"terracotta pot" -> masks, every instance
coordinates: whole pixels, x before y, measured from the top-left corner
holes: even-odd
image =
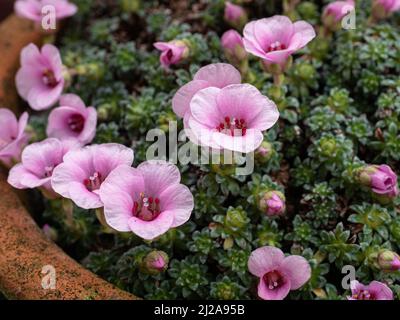
[[[6,172],[0,170],[0,290],[8,299],[137,299],[134,295],[119,289],[87,270],[68,256],[56,245],[48,240],[32,219],[14,190],[6,182]],[[15,72],[18,67],[19,54],[22,48],[30,42],[40,43],[42,35],[34,30],[32,23],[11,15],[0,26],[0,106],[9,108],[17,112],[18,99],[14,85]],[[55,273],[55,288],[44,289],[41,283],[52,284],[42,279],[49,279],[53,270],[42,268],[46,266],[53,266]]]

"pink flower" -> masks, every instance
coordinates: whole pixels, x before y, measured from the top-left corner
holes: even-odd
[[[346,297],[350,300],[393,300],[393,293],[389,287],[385,284],[381,282],[377,281],[373,281],[368,285],[364,285],[355,280],[351,282],[351,288],[352,296]]]
[[[57,139],[53,138],[48,138],[46,140],[29,145],[23,150],[21,163],[17,164],[10,170],[7,182],[17,189],[40,188],[52,197],[56,196],[51,186],[51,178],[55,168],[63,162],[63,156],[75,146],[72,144],[64,144]]]
[[[239,71],[231,65],[223,63],[217,63],[205,66],[199,69],[194,76],[193,80],[183,86],[177,91],[172,100],[172,107],[177,116],[187,118],[190,114],[190,102],[195,94],[202,89],[210,87],[223,88],[232,84],[241,84],[241,76]]]
[[[247,23],[244,29],[244,44],[245,48],[248,52],[265,60],[266,63],[284,65],[289,56],[307,45],[316,35],[312,26],[308,23],[304,21],[298,21],[293,24],[287,16],[274,16],[272,17],[258,20]]]
[[[18,16],[37,22],[41,22],[43,17],[42,8],[46,6],[52,6],[55,8],[56,16],[57,20],[69,17],[73,15],[77,12],[77,7],[75,4],[71,3],[66,0],[16,0],[14,7],[15,12]]]
[[[64,85],[64,81],[62,73],[62,62],[58,49],[52,45],[47,44],[42,47],[41,52],[34,44],[30,44],[21,51],[21,67],[17,73],[16,78],[16,84],[19,95],[28,102],[31,107],[36,110],[44,110],[56,103],[62,92]]]
[[[160,62],[163,67],[167,68],[171,65],[178,64],[182,60],[187,57],[189,53],[189,49],[185,42],[178,40],[167,42],[158,42],[154,43],[154,47],[161,51]]]
[[[271,246],[264,246],[253,251],[249,257],[248,266],[249,271],[255,276],[259,277],[258,294],[261,299],[268,300],[282,300],[286,297],[290,290],[294,290],[298,289],[306,283],[311,278],[311,267],[305,258],[296,255],[292,255],[285,257],[284,253],[279,249]]]
[[[91,107],[86,107],[84,103],[79,96],[72,94],[67,94],[60,97],[60,107],[53,109],[50,114],[48,119],[47,134],[50,137],[54,137],[61,140],[72,139],[76,140],[83,145],[91,142],[95,136],[97,120],[97,113],[95,108]]]
[[[27,125],[28,119],[28,113],[23,113],[18,121],[16,117],[10,110],[4,108],[0,108],[0,161],[4,163],[5,165],[10,166],[13,160],[19,161],[21,150],[27,142],[29,138],[25,131]]]
[[[347,14],[355,9],[355,5],[354,0],[349,0],[345,1],[335,1],[326,6],[323,13],[322,19],[326,27],[333,31],[338,30],[341,25],[341,21]]]
[[[225,54],[228,60],[233,63],[238,64],[242,61],[247,58],[247,53],[244,48],[243,40],[240,34],[232,29],[227,31],[222,35],[221,42]]]
[[[285,202],[285,197],[281,192],[277,191],[272,191],[265,193],[265,194],[261,200],[259,205],[261,210],[266,213],[267,216],[275,216],[280,215],[284,213],[286,209]]]
[[[187,121],[189,131],[190,131],[189,137],[194,143],[218,149],[224,149],[246,153],[251,152],[258,148],[263,140],[263,131],[272,127],[277,121],[279,117],[279,112],[275,104],[265,96],[260,93],[257,88],[249,84],[234,84],[221,89],[214,87],[203,89],[196,93],[190,103],[190,107],[191,113]]]
[[[374,4],[380,5],[384,10],[387,15],[396,11],[400,9],[400,0],[374,0]]]
[[[335,1],[326,6],[323,13],[323,16],[330,16],[334,18],[335,22],[339,21],[349,13],[349,11],[350,11],[354,10],[355,4],[354,5],[354,0],[349,0],[345,1]]]
[[[232,2],[226,1],[225,3],[224,18],[227,23],[233,27],[240,29],[247,21],[247,16],[246,12],[241,6],[230,3]]]
[[[87,146],[70,152],[64,156],[63,163],[55,168],[51,181],[52,186],[56,192],[66,198],[70,199],[78,206],[84,209],[90,209],[99,208],[103,206],[99,196],[99,190],[103,182],[113,169],[121,165],[131,165],[133,161],[133,150],[124,146],[119,144],[110,143],[104,144]]]
[[[134,168],[127,166],[121,166],[115,169],[102,184],[100,191],[100,197],[104,204],[104,211],[106,222],[113,228],[122,232],[126,232],[130,231],[142,238],[150,240],[155,238],[165,233],[171,228],[177,227],[188,221],[194,206],[193,196],[188,188],[180,183],[180,174],[178,168],[174,165],[161,161],[147,161]]]

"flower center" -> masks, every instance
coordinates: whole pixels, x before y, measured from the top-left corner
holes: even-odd
[[[140,192],[140,198],[138,201],[134,201],[132,212],[134,216],[144,221],[151,221],[155,219],[160,213],[160,202],[159,198],[147,197],[144,192]]]
[[[224,122],[222,122],[218,125],[216,129],[220,132],[233,136],[244,136],[246,133],[246,129],[247,131],[245,120],[241,118],[240,119],[234,118],[231,119],[229,116],[225,117]]]
[[[278,288],[284,284],[284,279],[281,274],[277,271],[272,271],[267,273],[263,276],[263,280],[268,288],[268,289],[273,290]]]
[[[94,172],[93,175],[83,181],[84,184],[86,188],[90,191],[98,190],[100,188],[102,181],[103,181],[102,176],[99,172]]]
[[[47,178],[51,177],[53,172],[54,167],[52,166],[46,166],[45,168],[44,177]]]
[[[360,291],[352,296],[354,299],[361,300],[375,300],[375,298],[373,294],[367,290],[360,290]]]
[[[267,47],[266,52],[270,52],[284,50],[286,49],[286,45],[281,43],[280,41],[276,41],[272,43]]]
[[[74,114],[70,116],[67,122],[70,129],[72,131],[76,133],[78,133],[82,132],[84,125],[85,120],[83,116],[80,114]]]
[[[166,57],[167,55],[168,60],[171,60],[173,56],[173,52],[170,48],[167,52]]]
[[[49,87],[55,87],[58,83],[58,82],[55,77],[53,71],[49,69],[45,69],[42,74],[42,80],[45,85]]]

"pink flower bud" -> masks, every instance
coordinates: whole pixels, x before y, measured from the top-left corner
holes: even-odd
[[[272,191],[265,193],[261,200],[260,201],[259,206],[262,211],[268,216],[275,216],[280,215],[284,213],[286,209],[285,202],[285,198],[283,194],[281,192],[277,191]]]
[[[239,63],[247,58],[247,53],[244,48],[243,40],[240,34],[232,29],[227,31],[222,35],[221,42],[225,55],[230,62],[236,65],[241,64]]]
[[[382,195],[387,197],[392,198],[396,197],[399,193],[397,182],[397,176],[388,165],[370,165],[365,167],[360,170],[358,175],[358,179],[360,183],[371,188],[372,192],[378,195]]]
[[[273,147],[269,142],[265,141],[263,141],[259,148],[255,150],[255,159],[259,162],[263,164],[267,162],[271,157],[273,153]]]
[[[372,10],[372,14],[375,19],[381,19],[385,18],[389,16],[394,12],[399,10],[400,8],[400,0],[375,0],[373,1]]]
[[[341,25],[341,21],[350,11],[354,10],[355,6],[354,0],[348,0],[346,1],[336,1],[331,3],[325,7],[322,18],[324,25],[329,29],[333,31],[340,29]]]
[[[396,253],[389,250],[384,250],[379,253],[378,258],[378,264],[379,268],[385,271],[395,271],[400,270],[400,256]]]
[[[167,269],[169,261],[168,255],[165,252],[161,251],[150,251],[152,252],[148,253],[146,257],[144,258],[142,271],[149,274],[155,275],[164,271]]]
[[[153,44],[155,48],[161,51],[160,62],[163,67],[167,68],[171,65],[177,64],[189,56],[189,48],[185,42],[181,40],[175,40],[168,42],[157,42]]]
[[[241,29],[243,26],[247,21],[247,16],[246,12],[241,6],[230,3],[232,2],[226,1],[225,4],[224,18],[227,23],[231,26],[237,29]]]

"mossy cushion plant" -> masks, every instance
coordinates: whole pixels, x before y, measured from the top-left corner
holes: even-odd
[[[366,1],[223,1],[114,1],[76,0],[74,5],[62,0],[57,19],[69,17],[56,36],[47,36],[48,43],[40,49],[32,44],[23,49],[16,83],[20,95],[35,112],[31,112],[26,127],[26,114],[18,121],[14,116],[2,111],[10,119],[0,131],[0,160],[11,168],[8,181],[16,188],[35,189],[29,192],[42,209],[34,214],[45,233],[89,269],[121,288],[147,299],[356,299],[375,300],[400,298],[400,202],[397,176],[400,166],[400,52],[399,1],[380,0]],[[178,151],[191,141],[191,146],[240,153],[255,163],[250,173],[238,174],[239,161],[226,163],[228,152],[220,157],[221,163],[197,161],[154,162],[147,157],[155,141],[148,136],[158,128],[167,134],[167,149],[174,143],[168,138],[186,128],[187,137],[178,141]],[[25,0],[18,0],[17,13],[33,20],[24,4]],[[182,159],[170,152],[165,160]]]

